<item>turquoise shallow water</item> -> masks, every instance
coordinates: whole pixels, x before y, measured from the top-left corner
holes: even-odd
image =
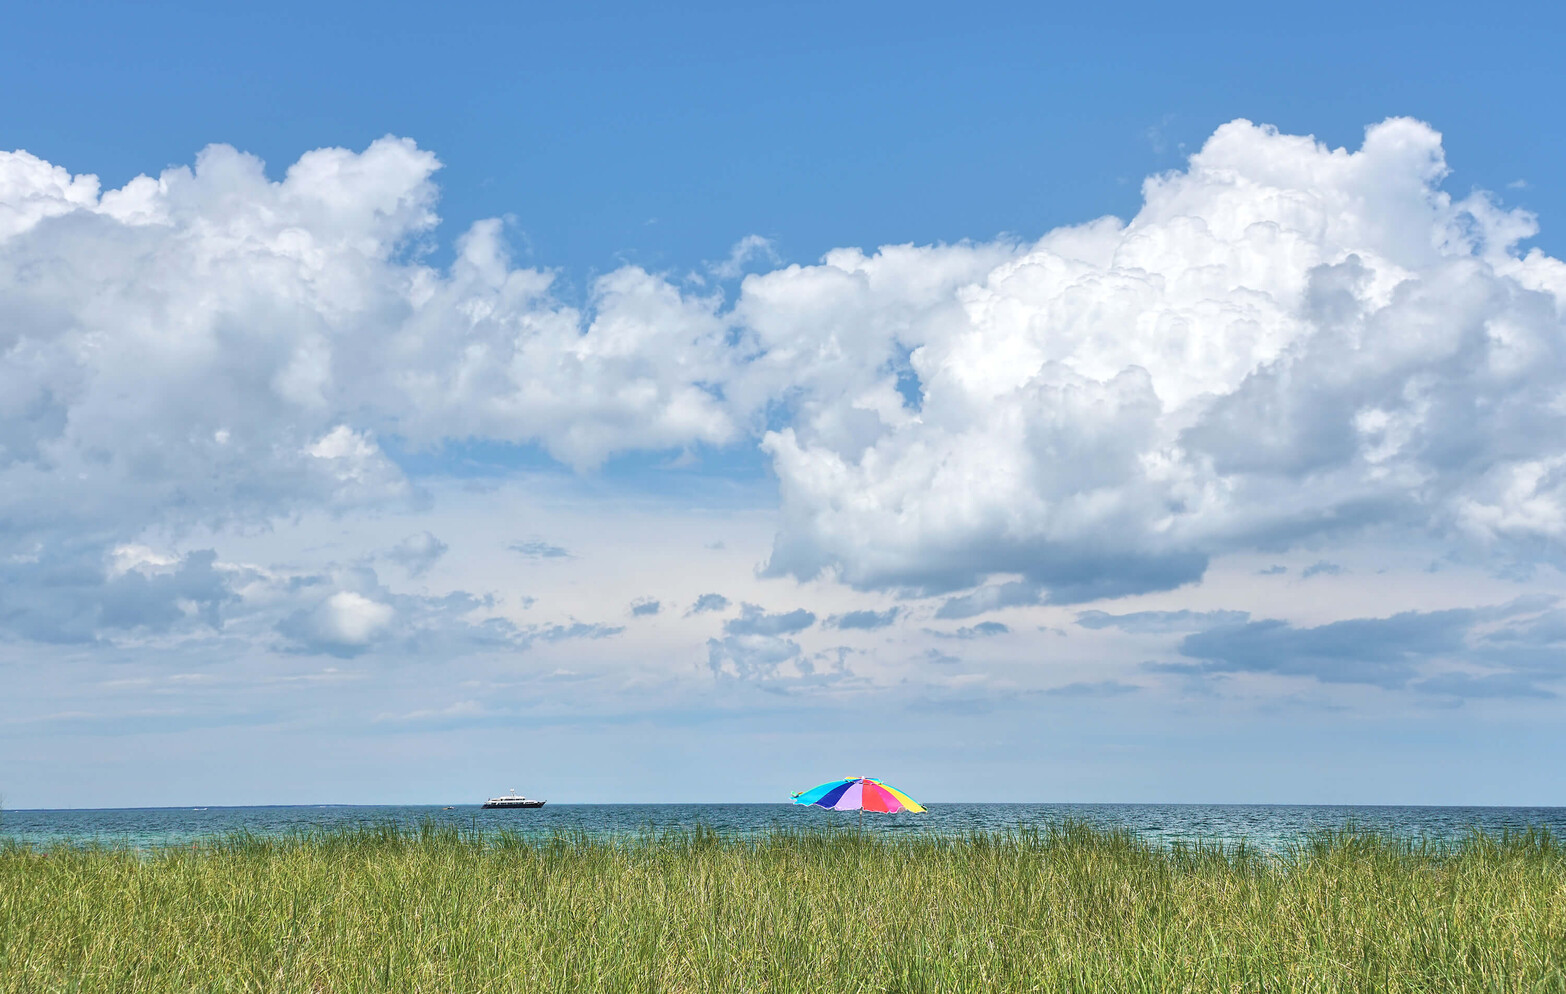
[[[750,834],[772,829],[856,825],[859,816],[787,804],[653,804],[621,805],[551,804],[536,810],[486,811],[476,806],[289,806],[72,810],[9,810],[0,812],[0,839],[37,845],[95,842],[140,847],[178,845],[240,831],[268,835],[390,824],[412,827],[428,822],[484,831],[507,829],[540,835],[571,831],[603,836],[706,826],[725,833]],[[1354,826],[1373,831],[1456,842],[1475,829],[1496,833],[1542,827],[1566,838],[1566,807],[1475,807],[1129,804],[931,804],[926,814],[864,815],[865,830],[892,835],[919,833],[954,836],[978,830],[995,831],[1044,827],[1072,818],[1102,826],[1128,828],[1152,842],[1203,841],[1231,843],[1243,840],[1272,850],[1287,845],[1314,831]]]

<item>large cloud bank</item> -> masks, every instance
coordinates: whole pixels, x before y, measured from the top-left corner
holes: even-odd
[[[78,638],[180,608],[191,624],[218,625],[239,595],[210,557],[124,571],[114,554],[152,528],[274,518],[308,507],[348,508],[405,497],[407,481],[382,446],[475,438],[534,444],[581,472],[623,452],[759,444],[774,461],[783,507],[769,572],[921,593],[955,592],[949,616],[1040,600],[1072,602],[1168,588],[1199,579],[1214,554],[1282,547],[1349,529],[1399,528],[1506,561],[1556,560],[1566,537],[1566,354],[1562,354],[1566,265],[1516,245],[1535,230],[1528,215],[1440,191],[1446,168],[1439,134],[1420,122],[1395,118],[1372,128],[1354,153],[1239,121],[1220,127],[1185,170],[1148,179],[1140,213],[1052,231],[1037,241],[832,251],[817,264],[748,275],[733,295],[629,266],[595,280],[582,307],[562,301],[550,273],[512,265],[497,221],[473,225],[447,268],[425,264],[437,196],[435,156],[404,139],[308,153],[274,181],[255,158],[213,145],[194,164],[112,190],[22,152],[0,155],[0,626],[35,637]],[[365,642],[395,623],[366,592],[339,585],[293,623],[293,637]]]
[[[843,398],[820,415],[765,437],[783,486],[785,519],[772,567],[801,575],[833,567],[855,585],[966,588],[997,572],[1020,577],[967,598],[976,608],[1045,598],[1070,601],[1163,588],[1199,578],[1214,553],[1254,547],[1283,547],[1335,529],[1389,526],[1436,532],[1446,541],[1512,545],[1516,553],[1558,555],[1563,532],[1562,311],[1566,266],[1535,252],[1519,258],[1513,246],[1534,229],[1527,215],[1499,211],[1482,194],[1457,203],[1436,188],[1446,171],[1439,136],[1422,123],[1396,119],[1369,129],[1362,150],[1350,154],[1239,121],[1220,128],[1184,171],[1148,180],[1142,212],[1125,225],[1113,219],[1056,231],[947,294],[900,333],[923,393],[918,411]],[[841,274],[830,265],[752,279],[739,313],[763,298],[783,304],[782,284],[808,300]],[[837,326],[828,342],[853,336],[853,326]]]

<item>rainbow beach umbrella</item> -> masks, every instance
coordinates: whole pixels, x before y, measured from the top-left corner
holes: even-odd
[[[812,805],[839,811],[856,810],[862,812],[867,811],[889,813],[904,811],[913,813],[924,812],[925,808],[907,795],[875,778],[858,777],[831,781],[792,795],[795,804]]]

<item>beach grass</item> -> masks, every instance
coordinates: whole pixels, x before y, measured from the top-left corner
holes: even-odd
[[[726,837],[702,830],[613,838],[495,836],[448,829],[392,827],[275,839],[240,835],[150,853],[111,847],[0,847],[0,991],[633,991],[902,992],[925,991],[1253,991],[1566,992],[1566,846],[1542,831],[1437,845],[1353,832],[1309,836],[1280,855],[1242,846],[1150,846],[1129,833],[1065,823],[1048,829],[961,838],[888,838],[849,830]]]

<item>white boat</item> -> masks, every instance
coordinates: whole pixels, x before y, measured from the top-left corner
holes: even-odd
[[[517,794],[513,787],[508,794],[488,799],[483,805],[483,809],[536,808],[544,806],[546,802],[542,800],[528,798]]]

